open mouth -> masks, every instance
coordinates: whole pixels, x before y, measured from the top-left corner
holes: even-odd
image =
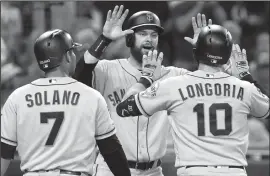
[[[144,46],[141,48],[148,50],[152,50],[154,48],[151,46]]]

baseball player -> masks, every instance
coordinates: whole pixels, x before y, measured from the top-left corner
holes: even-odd
[[[115,134],[116,130],[115,126],[110,117],[105,100],[99,92],[69,77],[74,73],[76,64],[76,55],[73,53],[81,46],[73,41],[70,34],[63,30],[56,29],[48,31],[39,36],[35,42],[34,47],[34,52],[39,66],[45,73],[45,78],[41,78],[17,89],[9,96],[2,110],[1,117],[1,176],[3,176],[13,156],[16,148],[21,160],[21,169],[26,176],[53,175],[90,175],[96,155],[96,146],[98,146],[100,151],[111,170],[116,176],[130,175],[126,157],[119,141]]]
[[[230,33],[224,28],[218,25],[209,25],[202,28],[199,34],[194,50],[194,56],[199,64],[198,70],[185,75],[169,78],[155,83],[150,87],[151,82],[147,80],[154,78],[150,76],[142,81],[133,85],[133,95],[135,91],[146,90],[131,96],[121,103],[116,108],[118,115],[123,117],[144,115],[149,117],[156,112],[164,110],[168,111],[173,132],[174,147],[176,156],[175,167],[177,167],[177,175],[180,176],[246,176],[245,166],[247,166],[246,155],[248,144],[248,126],[247,117],[250,113],[253,117],[262,118],[269,117],[269,98],[261,92],[260,86],[254,81],[248,71],[248,65],[245,50],[241,51],[239,46],[235,45],[230,62],[228,62],[232,49],[232,38]],[[160,72],[160,58],[157,58],[157,52],[153,52],[144,57],[143,65],[152,65],[146,68],[149,75],[154,75]],[[143,73],[145,69],[143,66]]]
[[[113,11],[109,10],[102,34],[92,46],[89,50],[85,52],[84,57],[79,63],[83,68],[76,68],[76,73],[74,77],[80,81],[88,85],[93,87],[103,95],[109,107],[109,111],[117,129],[117,134],[127,157],[130,170],[132,175],[153,176],[151,175],[159,176],[163,175],[161,165],[161,158],[165,155],[167,144],[166,140],[170,126],[168,120],[166,111],[161,111],[154,114],[152,118],[147,118],[143,115],[132,118],[122,119],[116,112],[116,106],[120,103],[126,92],[131,86],[139,81],[142,75],[142,56],[152,50],[157,49],[159,36],[164,30],[161,26],[160,21],[157,15],[149,11],[141,11],[134,14],[127,20],[127,29],[122,32],[122,25],[128,13],[128,8],[123,12],[123,6],[115,6]],[[126,43],[130,50],[130,57],[113,60],[99,60],[101,55],[111,41],[126,36]],[[163,79],[188,73],[186,69],[171,67],[165,67],[161,66],[161,73],[158,78]],[[95,176],[113,176],[100,154],[98,156],[95,167]],[[197,20],[206,23],[205,16],[200,14]]]

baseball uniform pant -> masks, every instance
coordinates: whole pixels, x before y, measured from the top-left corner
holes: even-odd
[[[244,169],[238,168],[230,168],[227,166],[220,166],[216,167],[212,166],[208,166],[206,167],[192,167],[188,168],[184,167],[181,167],[177,169],[177,176],[247,176],[247,174],[245,168]]]
[[[81,173],[80,175],[78,174],[74,174],[70,173],[68,174],[64,173],[60,173],[60,171],[58,170],[54,171],[42,172],[28,172],[23,174],[23,176],[90,176],[90,174]]]
[[[162,169],[160,165],[159,167],[157,167],[147,170],[132,169],[132,168],[130,169],[131,173],[132,176],[164,176],[162,172]],[[108,166],[103,165],[99,164],[96,164],[93,169],[93,176],[114,176],[108,167]]]

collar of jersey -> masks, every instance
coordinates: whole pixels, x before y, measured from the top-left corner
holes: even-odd
[[[198,71],[191,72],[186,74],[193,76],[204,78],[225,78],[230,76],[229,74],[222,72],[218,72],[212,73],[214,72],[208,72],[200,70],[196,70]],[[212,77],[208,77],[207,74],[212,75],[213,75]]]
[[[128,73],[138,78],[141,76],[141,71],[140,71],[132,65],[130,63],[127,59],[120,59],[118,60],[122,68]]]
[[[31,84],[36,85],[63,85],[72,83],[77,82],[75,79],[68,77],[52,77],[48,78],[40,78],[32,82]]]

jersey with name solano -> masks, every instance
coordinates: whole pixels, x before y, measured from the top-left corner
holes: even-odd
[[[75,171],[85,172],[89,173],[96,157],[96,140],[104,139],[116,133],[115,127],[110,117],[105,100],[99,92],[69,77],[62,78],[41,78],[15,90],[9,97],[2,110],[1,119],[1,142],[11,145],[16,146],[21,160],[21,170],[26,170],[33,171],[40,170],[61,169]]]

